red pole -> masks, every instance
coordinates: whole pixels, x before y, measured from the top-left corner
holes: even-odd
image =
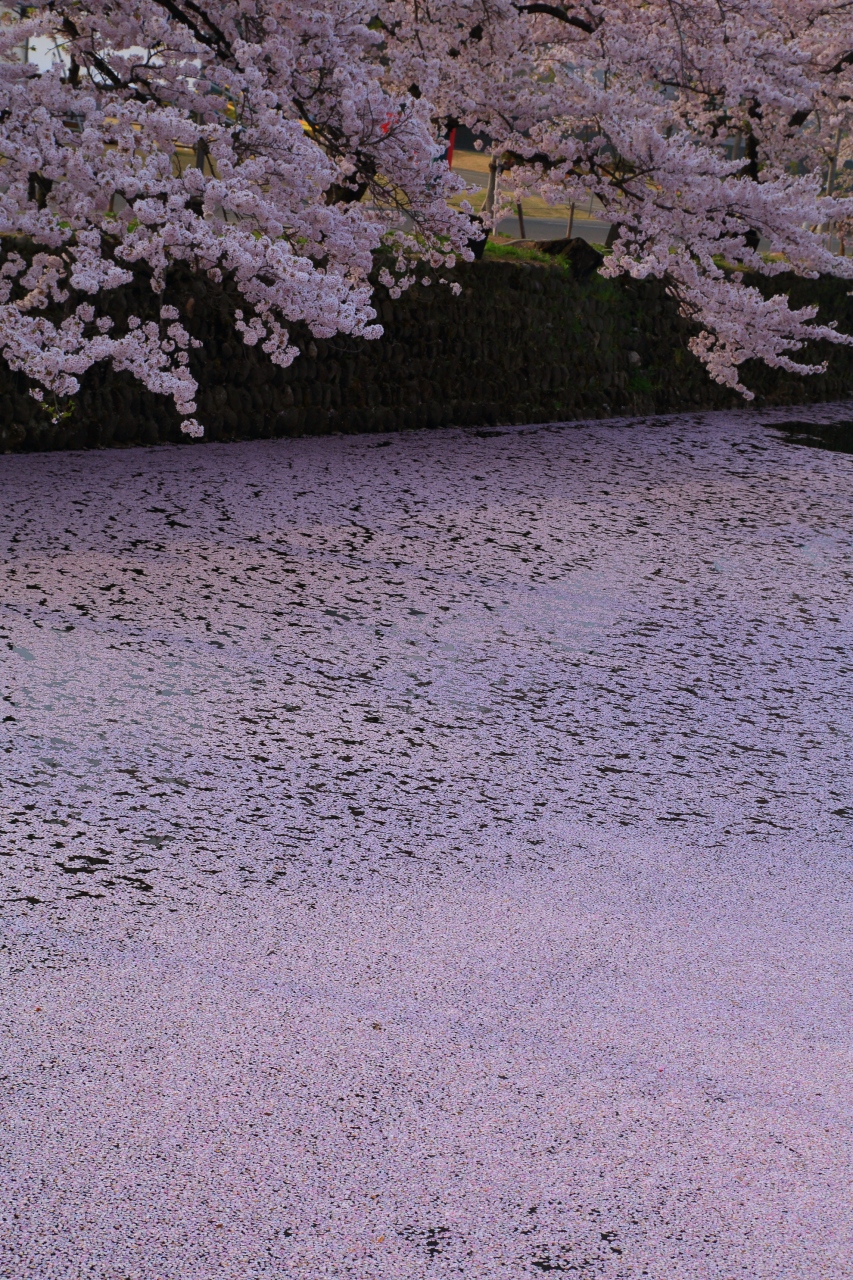
[[[456,128],[450,129],[448,145],[447,157],[448,168],[452,168],[454,150],[456,133]]]

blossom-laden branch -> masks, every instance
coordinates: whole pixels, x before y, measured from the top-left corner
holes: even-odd
[[[485,135],[502,165],[504,203],[494,207],[493,222],[530,191],[555,204],[598,200],[619,234],[604,273],[660,277],[702,335],[692,346],[713,377],[749,396],[736,371],[749,358],[808,374],[825,366],[790,359],[809,340],[849,343],[852,339],[802,311],[790,311],[783,293],[759,306],[755,277],[789,274],[853,276],[853,260],[830,252],[824,230],[830,224],[851,234],[853,210],[841,164],[849,156],[853,106],[850,0],[623,0],[550,3],[529,0],[450,0],[425,7],[410,0],[391,0],[383,9],[388,30],[386,56],[397,83],[416,82],[441,113]],[[838,170],[833,199],[827,192],[827,173]]]
[[[446,169],[430,106],[391,86],[365,7],[361,3],[229,2],[222,0],[43,1],[0,29],[0,233],[5,251],[2,344],[4,358],[52,396],[73,395],[86,368],[100,359],[129,370],[152,390],[171,396],[191,433],[198,431],[187,343],[173,324],[131,318],[118,330],[107,319],[105,295],[140,273],[161,294],[176,263],[236,286],[243,310],[233,319],[245,342],[258,343],[277,364],[288,365],[299,352],[289,337],[294,323],[305,323],[318,338],[340,333],[378,337],[370,276],[383,240],[393,249],[383,271],[396,292],[413,278],[413,263],[442,268],[469,254],[469,218],[448,204],[463,183]],[[57,53],[52,67],[22,62],[21,44],[49,35]]]
[[[189,431],[197,431],[189,337],[168,309],[156,320],[112,323],[107,295],[140,272],[161,295],[176,264],[233,284],[240,296],[235,329],[282,366],[296,358],[290,330],[299,321],[323,338],[339,332],[378,337],[370,276],[382,245],[389,251],[379,277],[395,297],[426,268],[442,269],[470,255],[471,219],[448,201],[465,186],[443,163],[444,134],[449,122],[481,131],[507,166],[506,196],[536,190],[552,203],[598,198],[619,233],[605,273],[661,277],[700,333],[693,346],[713,377],[748,394],[736,371],[750,357],[803,373],[817,367],[792,358],[808,339],[849,340],[805,311],[791,311],[782,293],[767,302],[750,281],[757,275],[853,275],[851,260],[829,253],[821,227],[852,225],[845,175],[853,85],[848,0],[450,0],[123,0],[39,0],[0,28],[0,297],[4,357],[44,394],[72,396],[90,364],[106,359],[174,400]],[[57,51],[52,67],[22,61],[22,43],[47,35]]]

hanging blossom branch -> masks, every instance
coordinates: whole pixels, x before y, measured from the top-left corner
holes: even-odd
[[[758,276],[853,274],[853,261],[830,253],[821,227],[852,225],[845,165],[853,87],[848,0],[429,0],[131,0],[40,0],[0,27],[0,351],[44,396],[72,397],[86,368],[103,359],[173,399],[189,432],[198,433],[188,334],[162,297],[177,265],[236,289],[235,330],[282,366],[296,358],[292,325],[304,322],[315,335],[379,336],[370,282],[381,249],[380,279],[395,297],[421,274],[470,256],[471,212],[451,209],[448,199],[465,187],[443,162],[445,128],[460,123],[482,132],[508,167],[503,195],[537,191],[554,203],[598,198],[618,233],[605,273],[660,277],[699,331],[692,347],[714,378],[749,395],[737,371],[749,358],[805,373],[824,367],[796,358],[808,340],[851,341],[808,309],[790,310],[784,292],[767,301],[756,285]],[[156,316],[113,317],[111,294],[139,277],[151,280]],[[22,42],[48,35],[58,51],[53,67],[22,62]]]
[[[120,325],[109,314],[109,292],[145,276],[160,296],[176,264],[233,284],[242,301],[233,321],[246,344],[260,344],[273,362],[287,366],[299,353],[289,334],[298,321],[322,338],[340,332],[378,338],[370,275],[383,242],[392,249],[382,275],[396,293],[412,281],[418,263],[442,268],[469,254],[469,219],[448,204],[463,184],[446,170],[430,106],[391,85],[368,14],[360,3],[323,3],[168,0],[38,0],[23,20],[14,16],[0,29],[0,349],[8,363],[31,379],[35,396],[72,397],[86,368],[104,359],[175,401],[185,432],[200,434],[188,354],[194,344],[171,307],[160,307],[157,321],[133,315]],[[46,34],[57,49],[53,66],[26,65],[20,57],[22,43]]]
[[[485,134],[504,169],[503,199],[515,201],[534,191],[553,203],[581,203],[595,196],[619,232],[603,273],[661,277],[687,317],[700,328],[692,347],[715,379],[750,396],[737,371],[750,358],[801,373],[820,372],[826,365],[793,359],[807,341],[852,342],[833,326],[816,324],[814,309],[791,310],[783,293],[766,302],[755,278],[784,275],[853,277],[853,260],[829,252],[825,225],[850,228],[853,207],[841,177],[827,194],[827,170],[846,155],[853,89],[849,0],[608,0],[607,4],[510,0],[435,0],[427,7],[410,0],[390,0],[383,8],[389,67],[398,85],[415,82],[440,113]]]

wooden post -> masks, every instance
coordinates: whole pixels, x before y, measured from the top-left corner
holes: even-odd
[[[825,192],[826,197],[831,197],[833,193],[836,179],[839,154],[842,135],[841,127],[839,127],[836,133],[835,145],[834,152],[830,160],[829,168]]]
[[[489,164],[489,178],[487,190],[483,208],[484,213],[490,216],[493,212],[495,200],[497,174],[498,168],[498,159],[493,155]]]
[[[842,133],[840,125],[836,133],[834,152],[830,160],[825,193],[825,197],[832,197],[837,174],[837,169]],[[827,248],[831,251],[833,232],[833,222],[824,223],[822,229],[827,235]]]

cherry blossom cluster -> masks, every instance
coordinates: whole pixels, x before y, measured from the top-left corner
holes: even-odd
[[[482,132],[501,163],[504,201],[495,201],[495,221],[526,193],[535,190],[553,202],[600,201],[614,229],[614,244],[603,274],[662,277],[685,315],[700,326],[692,347],[714,378],[750,396],[737,371],[748,358],[802,373],[825,368],[792,358],[808,340],[851,341],[831,324],[814,324],[816,308],[790,309],[784,293],[767,301],[754,277],[786,274],[853,276],[853,261],[830,251],[826,227],[849,228],[853,203],[844,197],[853,113],[853,25],[848,0],[607,0],[607,4],[553,0],[453,0],[425,6],[410,0],[393,0],[382,9],[389,61],[399,86],[416,84],[444,117]]]
[[[299,352],[289,337],[294,322],[304,322],[319,338],[344,333],[377,338],[370,274],[384,238],[390,242],[385,274],[395,289],[411,282],[413,261],[435,270],[469,254],[469,218],[447,202],[464,185],[448,171],[430,104],[394,90],[381,56],[382,35],[370,27],[370,12],[357,0],[306,6],[298,0],[215,0],[203,5],[157,0],[57,4],[41,1],[0,28],[0,229],[4,247],[0,325],[4,358],[55,398],[74,394],[81,374],[97,359],[131,371],[152,390],[172,396],[190,434],[202,432],[194,417],[196,385],[188,366],[189,335],[167,308],[157,323],[131,317],[119,333],[108,315],[108,294],[143,274],[161,294],[176,263],[234,284],[244,303],[234,320],[246,343],[260,343],[273,362],[287,366]],[[49,48],[53,56],[36,64],[21,57],[22,46]]]
[[[370,280],[381,250],[380,279],[393,295],[471,255],[471,206],[448,203],[465,186],[444,163],[446,130],[463,123],[480,133],[501,164],[501,189],[485,223],[495,225],[507,203],[535,190],[554,203],[599,199],[615,231],[604,274],[662,278],[698,331],[692,347],[714,378],[748,395],[738,370],[750,358],[802,373],[823,367],[795,357],[807,340],[851,341],[830,323],[815,324],[815,308],[791,309],[783,292],[767,300],[756,276],[853,274],[853,261],[830,251],[826,227],[849,228],[853,206],[838,175],[848,154],[853,78],[853,32],[847,0],[612,0],[608,4],[511,0],[158,0],[40,0],[0,26],[0,319],[5,359],[51,397],[71,396],[93,361],[108,360],[174,400],[189,432],[198,432],[187,332],[170,310],[113,324],[110,293],[143,274],[161,295],[176,264],[234,285],[240,296],[236,330],[282,366],[296,358],[292,327],[302,321],[316,335],[379,336]],[[34,64],[21,50],[37,46],[53,53]]]

